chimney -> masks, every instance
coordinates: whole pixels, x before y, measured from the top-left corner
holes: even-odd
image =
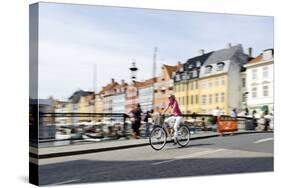
[[[252,48],[250,46],[248,49],[248,56],[251,57],[252,57]]]
[[[273,58],[273,50],[271,49],[266,49],[268,50],[264,50],[262,53],[263,60],[268,60]]]
[[[226,48],[231,48],[232,44],[231,46],[231,43],[227,43]]]
[[[115,81],[113,77],[111,80],[111,83],[115,83]]]
[[[205,51],[204,53],[204,49],[199,49],[198,52],[199,56],[202,55],[204,55]]]
[[[125,84],[125,80],[123,78],[121,81],[122,86],[123,85]]]

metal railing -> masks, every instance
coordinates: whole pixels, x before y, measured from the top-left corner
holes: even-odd
[[[128,115],[124,113],[39,113],[38,119],[38,123],[30,122],[30,128],[37,126],[38,134],[34,137],[30,136],[30,141],[37,144],[49,142],[68,141],[101,141],[117,139],[124,138],[128,138],[131,133],[131,123]],[[204,114],[183,114],[183,123],[188,123],[192,131],[216,131],[216,127],[214,127],[214,115]],[[152,125],[156,123],[153,120],[155,113],[152,119],[149,124],[150,129],[147,129],[147,122],[142,122],[140,129],[141,131],[141,135],[147,135],[145,132],[152,129]],[[239,129],[244,129],[246,120],[253,120],[249,117],[239,116],[237,118],[239,126],[238,125]],[[29,118],[33,119],[32,117]]]

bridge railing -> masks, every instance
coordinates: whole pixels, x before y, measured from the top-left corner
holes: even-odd
[[[131,123],[128,115],[124,113],[44,113],[40,112],[38,118],[38,123],[32,119],[35,119],[30,116],[30,128],[37,126],[38,130],[38,134],[33,131],[30,132],[35,134],[35,136],[30,135],[30,141],[36,143],[40,143],[60,141],[64,141],[68,140],[70,141],[77,140],[100,141],[108,140],[112,139],[127,138],[131,133]],[[188,123],[191,125],[191,129],[195,131],[197,130],[206,131],[216,131],[215,123],[214,120],[214,116],[209,114],[183,114],[183,123]],[[238,129],[245,129],[245,121],[253,119],[249,117],[239,116],[237,117],[238,123]],[[145,122],[142,122],[141,128],[142,135],[145,135],[144,131],[147,131]],[[154,122],[150,121],[150,126]]]

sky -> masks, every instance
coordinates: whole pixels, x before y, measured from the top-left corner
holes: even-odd
[[[110,82],[112,77],[119,83],[122,79],[130,83],[130,70],[133,60],[138,68],[137,80],[144,80],[152,77],[153,57],[154,48],[157,47],[157,74],[160,74],[160,68],[162,64],[175,65],[178,61],[184,62],[188,59],[198,55],[199,49],[203,49],[207,52],[225,48],[227,43],[242,45],[246,54],[249,47],[253,47],[253,55],[257,57],[264,49],[273,48],[274,44],[273,33],[273,17],[265,16],[256,16],[225,14],[179,11],[145,9],[102,6],[49,3],[39,3],[39,98],[47,98],[52,96],[56,99],[65,100],[75,91],[79,89],[100,91],[101,87]]]

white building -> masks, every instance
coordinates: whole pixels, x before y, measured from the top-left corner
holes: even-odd
[[[144,112],[149,111],[152,109],[153,109],[153,102],[152,104],[153,98],[153,92],[154,90],[152,86],[147,87],[141,88],[139,90],[139,102],[141,106],[141,107]]]
[[[267,106],[269,111],[273,110],[273,91],[274,87],[273,80],[273,72],[274,54],[274,50],[272,49],[267,49],[269,50],[264,50],[261,54],[252,60],[250,61],[245,65],[243,66],[247,69],[246,72],[246,86],[248,94],[247,97],[247,105],[251,113],[254,109],[255,110],[260,114],[262,113],[262,108]]]
[[[112,97],[112,112],[115,113],[125,113],[125,93],[119,93],[113,96]]]

